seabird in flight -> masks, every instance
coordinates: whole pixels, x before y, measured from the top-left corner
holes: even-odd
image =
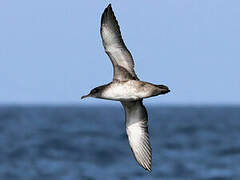
[[[141,167],[151,172],[152,151],[149,140],[148,127],[148,117],[146,109],[143,104],[143,98],[147,98],[170,92],[169,88],[164,85],[156,85],[148,82],[140,81],[136,74],[134,70],[134,62],[131,54],[127,48],[122,38],[119,26],[110,3],[107,8],[103,12],[101,20],[101,27],[100,31],[102,39],[103,46],[113,65],[114,74],[112,82],[92,89],[88,95],[82,96],[82,99],[89,97],[99,98],[103,99],[120,101],[124,108],[125,112],[125,118],[126,130],[130,146],[135,158]]]

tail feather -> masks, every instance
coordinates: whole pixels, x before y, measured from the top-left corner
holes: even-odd
[[[165,94],[170,92],[170,90],[167,86],[163,85],[156,85],[157,87],[161,89],[161,94]]]

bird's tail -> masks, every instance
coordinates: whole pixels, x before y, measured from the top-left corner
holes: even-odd
[[[170,90],[167,86],[163,85],[156,85],[157,87],[161,89],[161,94],[165,94],[170,92]]]

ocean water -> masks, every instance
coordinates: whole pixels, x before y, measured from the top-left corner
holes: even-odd
[[[149,117],[149,127],[152,149],[153,149],[152,172],[150,173],[141,168],[135,160],[130,149],[125,131],[124,114],[120,104],[117,106],[56,106],[0,106],[0,180],[116,180],[143,180],[147,179],[162,180],[240,180],[240,107],[235,106],[221,107],[208,106],[196,107],[180,107],[147,106]]]

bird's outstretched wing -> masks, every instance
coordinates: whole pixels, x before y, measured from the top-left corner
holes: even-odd
[[[121,101],[125,111],[126,125],[126,130],[128,137],[129,143],[136,160],[143,168],[149,171],[151,171],[152,151],[149,140],[148,127],[148,117],[146,109],[143,104],[141,99],[137,101]]]
[[[105,49],[106,54],[107,53],[111,60],[113,65],[114,71],[114,75],[113,79],[116,80],[123,81],[131,79],[138,79],[135,73],[134,68],[134,62],[131,54],[124,43],[124,42],[121,35],[120,28],[117,21],[111,6],[111,4],[109,4],[107,8],[104,11],[102,15],[101,22],[101,29],[100,29],[103,45]]]

